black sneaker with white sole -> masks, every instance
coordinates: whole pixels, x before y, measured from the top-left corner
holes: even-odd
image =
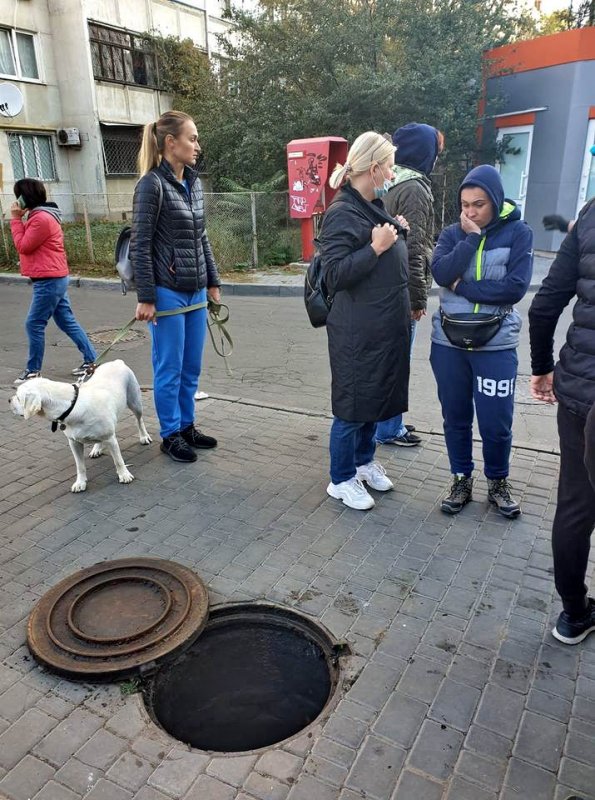
[[[381,442],[382,444],[406,447],[412,447],[417,446],[421,443],[422,439],[418,436],[409,430],[407,430],[403,435]]]
[[[513,518],[518,517],[521,513],[520,503],[512,496],[511,491],[512,487],[505,477],[500,479],[488,479],[488,500],[491,504],[495,505],[498,511],[506,518]]]
[[[441,510],[445,513],[453,515],[459,513],[472,499],[473,478],[471,476],[455,475],[453,481],[449,494],[441,501]]]
[[[25,370],[13,381],[13,385],[18,386],[30,379],[41,377],[41,371],[33,371]]]
[[[595,631],[595,599],[589,598],[588,603],[588,607],[584,614],[580,617],[575,617],[570,615],[566,612],[562,611],[552,632],[553,636],[559,641],[565,644],[572,645],[580,643],[591,633]]]
[[[160,448],[162,452],[166,453],[171,459],[177,462],[182,462],[189,463],[197,460],[197,456],[193,449],[189,446],[179,432],[167,437],[163,438]]]

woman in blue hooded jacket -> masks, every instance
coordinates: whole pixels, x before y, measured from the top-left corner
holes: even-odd
[[[511,446],[515,383],[518,364],[517,351],[521,327],[520,316],[513,306],[523,298],[529,286],[532,272],[532,232],[514,203],[505,199],[501,176],[493,166],[483,165],[470,171],[459,188],[460,222],[445,228],[440,235],[432,261],[432,275],[440,287],[440,307],[432,319],[431,365],[436,379],[443,417],[445,438],[453,480],[450,492],[441,503],[442,511],[456,514],[472,499],[473,473],[472,443],[474,406],[483,448],[484,470],[488,483],[488,499],[505,517],[512,518],[521,514],[520,504],[512,497],[508,476]]]

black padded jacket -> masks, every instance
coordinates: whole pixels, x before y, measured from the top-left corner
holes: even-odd
[[[595,403],[595,197],[583,207],[571,232],[566,236],[552,265],[529,309],[532,375],[545,375],[554,370],[554,392],[558,401],[573,413],[585,418]],[[572,313],[573,320],[569,327],[565,343],[560,352],[559,362],[554,366],[554,335],[557,323],[564,308],[577,297]]]
[[[138,301],[142,303],[155,303],[156,297],[155,287],[160,286],[183,292],[192,292],[221,285],[220,280],[205,228],[204,201],[201,183],[196,172],[189,167],[185,167],[184,176],[190,190],[190,198],[183,184],[177,180],[168,162],[164,159],[161,164],[142,177],[135,187],[133,203],[133,216],[130,246],[130,257],[134,270]],[[161,181],[163,192],[162,204],[159,212],[159,187],[157,181]]]

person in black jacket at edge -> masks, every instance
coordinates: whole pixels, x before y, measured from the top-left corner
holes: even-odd
[[[385,211],[381,198],[388,192],[393,176],[394,146],[377,132],[365,132],[354,141],[344,165],[336,165],[330,179],[331,188],[341,187],[326,213],[319,237],[322,272],[328,294],[334,299],[326,322],[332,379],[332,409],[334,417],[330,437],[330,481],[327,493],[352,508],[365,510],[374,506],[374,500],[361,482],[378,491],[389,491],[393,486],[383,467],[374,460],[376,422],[390,418],[407,410],[409,373],[410,329],[410,311],[405,228]]]
[[[593,408],[595,401],[595,199],[592,199],[582,210],[563,243],[529,310],[532,377],[531,390],[533,398],[549,403],[558,402],[557,418],[560,441],[560,468],[557,504],[552,533],[555,586],[562,600],[563,609],[552,632],[554,637],[565,644],[578,644],[595,630],[595,599],[589,598],[585,580],[590,548],[590,539],[595,523],[595,488],[589,477],[595,480],[595,421]],[[563,310],[577,296],[573,316],[559,360],[554,369],[553,347],[556,325]]]
[[[197,389],[207,325],[207,307],[188,311],[184,309],[206,302],[207,297],[220,303],[220,280],[205,228],[204,201],[201,183],[193,167],[200,152],[196,127],[191,117],[181,112],[168,111],[156,121],[145,126],[139,158],[140,179],[134,192],[130,254],[136,281],[138,300],[136,318],[150,323],[154,380],[154,398],[162,439],[161,450],[175,461],[192,463],[197,457],[194,449],[214,448],[218,442],[213,437],[205,435],[194,426],[195,410],[194,395]],[[156,311],[176,311],[173,315],[156,318]]]

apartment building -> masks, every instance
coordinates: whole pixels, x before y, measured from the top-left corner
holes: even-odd
[[[129,208],[141,127],[171,107],[171,97],[159,90],[157,59],[140,34],[149,31],[190,39],[212,59],[218,58],[218,34],[228,31],[232,23],[225,16],[231,0],[31,0],[3,0],[0,9],[0,82],[14,83],[24,95],[24,109],[13,120],[0,116],[0,196],[11,192],[13,181],[24,176],[37,177],[45,182],[67,215],[81,213],[83,202],[90,215],[115,215]],[[243,0],[242,6],[256,5],[256,0]]]

